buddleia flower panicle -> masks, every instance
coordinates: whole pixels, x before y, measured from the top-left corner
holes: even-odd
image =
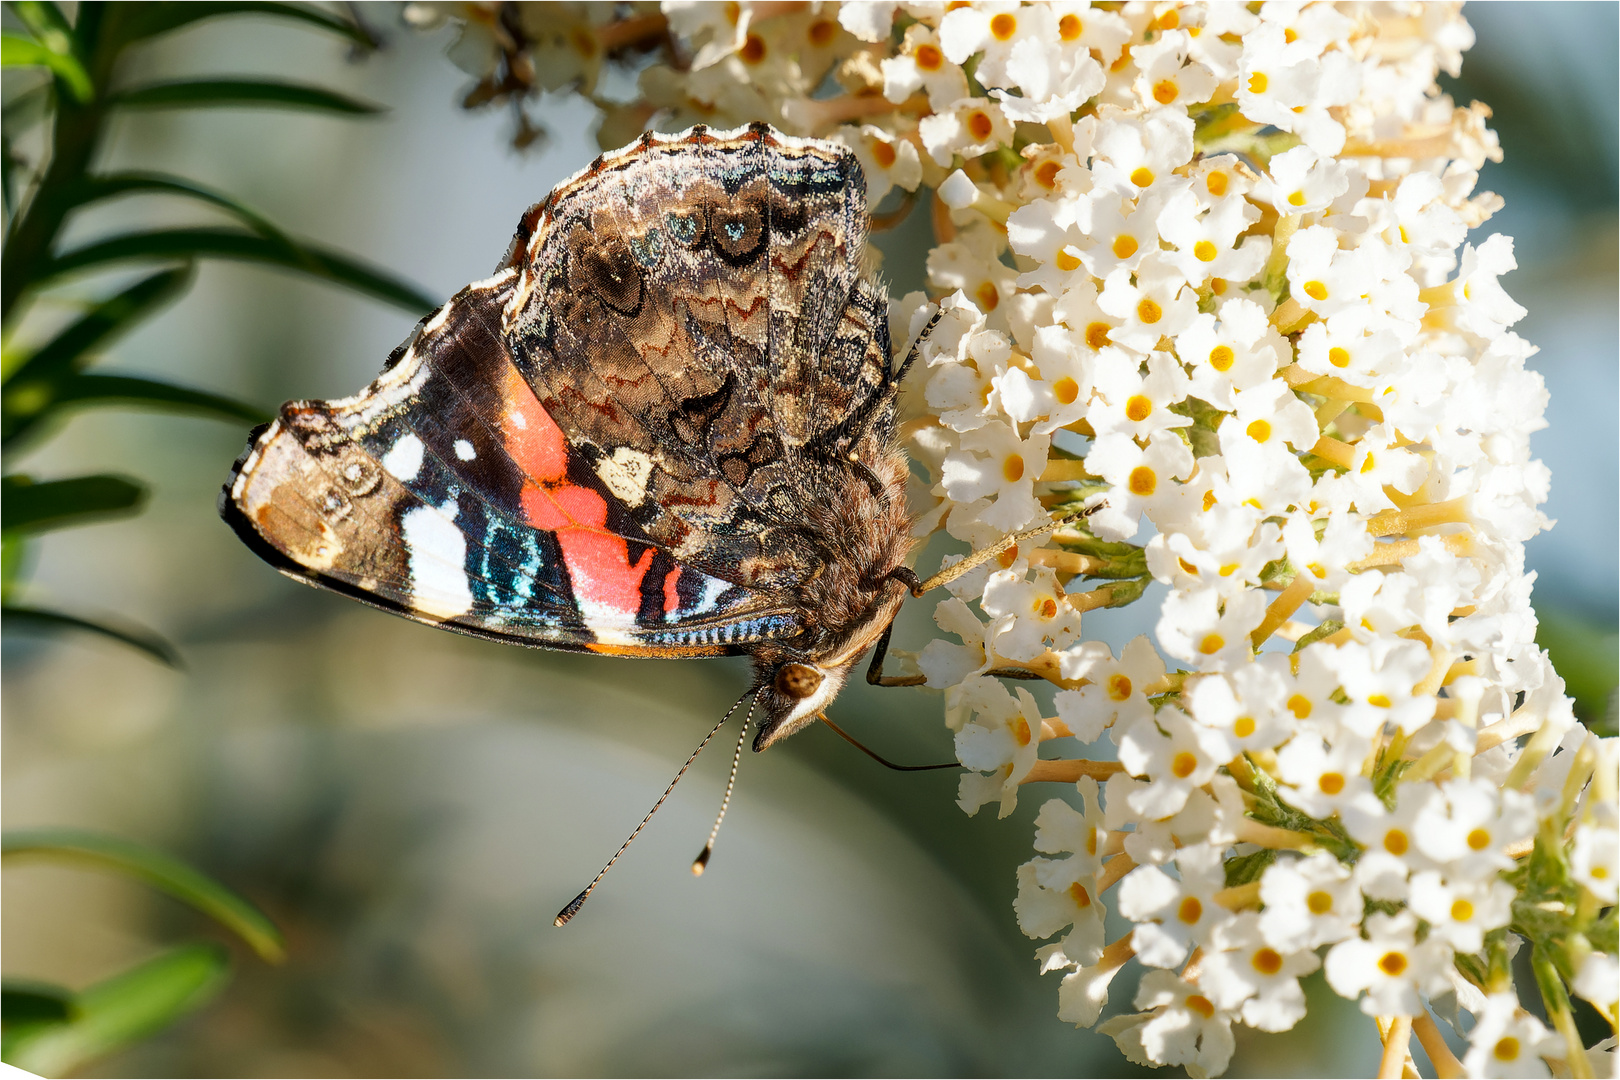
[[[562,72],[602,108],[604,146],[626,141],[642,123],[665,130],[756,121],[847,144],[863,162],[878,228],[915,200],[927,203],[936,241],[926,260],[929,288],[896,302],[890,320],[900,356],[936,314],[901,406],[912,455],[929,476],[916,516],[918,539],[941,532],[975,550],[1056,520],[931,601],[942,636],[914,656],[956,736],[962,810],[1010,813],[1031,782],[1076,784],[1073,796],[1044,800],[1014,906],[1043,971],[1061,975],[1057,1016],[1110,1033],[1132,1061],[1210,1076],[1229,1065],[1235,1024],[1279,1032],[1306,1018],[1300,978],[1321,967],[1330,986],[1376,1017],[1397,1073],[1413,1028],[1452,1075],[1610,1075],[1615,1041],[1583,1047],[1572,1017],[1571,994],[1616,1023],[1617,746],[1582,727],[1535,633],[1523,543],[1546,527],[1547,469],[1528,453],[1548,396],[1513,325],[1525,314],[1499,282],[1515,265],[1511,238],[1481,231],[1503,200],[1475,189],[1479,168],[1501,156],[1485,105],[1452,101],[1435,78],[1457,72],[1474,36],[1456,3],[987,3],[653,4],[517,4],[521,19],[491,22],[484,5],[436,5],[463,26],[456,60],[486,79],[510,58],[510,27],[571,27],[576,56],[563,66],[555,34],[529,48],[535,71]],[[1139,602],[1158,604],[1156,628],[1116,653],[1084,633],[1084,612]],[[639,63],[634,101],[602,98],[593,54]],[[1511,961],[1528,949],[1547,1027],[1520,1003]],[[1132,961],[1146,968],[1134,1000],[1110,1001],[1111,980]],[[1441,1049],[1431,1010],[1467,1034],[1460,1062]],[[1053,685],[1048,695],[991,674],[1011,668]],[[1102,935],[1109,906],[1134,928],[1110,943]]]

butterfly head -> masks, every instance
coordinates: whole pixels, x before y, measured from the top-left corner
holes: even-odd
[[[814,722],[818,714],[830,704],[842,688],[854,662],[830,667],[798,660],[789,660],[760,670],[759,706],[762,713],[754,743],[754,751],[760,751]]]

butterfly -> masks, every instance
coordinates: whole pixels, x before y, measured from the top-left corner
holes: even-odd
[[[904,563],[913,545],[904,487],[909,465],[896,436],[896,393],[912,357],[897,364],[891,350],[888,296],[864,263],[868,215],[862,169],[846,147],[754,126],[653,135],[597,159],[526,212],[495,275],[467,286],[417,325],[372,384],[348,399],[290,402],[252,438],[221,493],[220,512],[252,550],[292,577],[447,630],[529,646],[639,657],[751,656],[758,752],[814,721],[838,693],[862,654],[881,642],[916,578]]]

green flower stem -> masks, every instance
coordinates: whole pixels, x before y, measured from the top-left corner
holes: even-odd
[[[1551,957],[1541,945],[1535,945],[1532,954],[1532,969],[1548,1015],[1554,1027],[1564,1039],[1567,1047],[1570,1075],[1578,1080],[1591,1080],[1594,1074],[1575,1023],[1571,1004],[1567,991]]]

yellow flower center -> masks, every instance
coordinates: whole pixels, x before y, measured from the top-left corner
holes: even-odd
[[[897,153],[893,145],[887,142],[875,140],[871,143],[871,152],[875,163],[882,169],[889,169],[894,165],[897,159]]]
[[[1149,297],[1145,297],[1138,303],[1137,312],[1139,320],[1144,324],[1150,325],[1158,322],[1162,317],[1163,312],[1159,304]]]
[[[1519,1040],[1512,1036],[1505,1036],[1497,1041],[1493,1049],[1493,1054],[1499,1061],[1508,1062],[1516,1061],[1520,1057],[1521,1049]]]
[[[1407,968],[1408,962],[1403,953],[1392,951],[1385,954],[1378,960],[1377,965],[1382,972],[1391,977],[1397,977]]]
[[[1324,795],[1334,796],[1340,793],[1345,786],[1345,777],[1339,772],[1325,772],[1319,777],[1318,784],[1319,789]]]
[[[1338,368],[1345,368],[1349,366],[1351,358],[1347,349],[1336,346],[1329,349],[1328,354],[1328,359],[1331,365]]]
[[[1150,187],[1154,180],[1154,173],[1144,165],[1134,170],[1130,175],[1129,180],[1136,186],[1140,188]]]
[[[1304,290],[1307,296],[1314,300],[1319,302],[1325,300],[1328,296],[1328,291],[1326,285],[1319,281],[1314,280],[1305,283]]]
[[[1072,377],[1065,376],[1058,379],[1052,386],[1054,396],[1061,405],[1070,405],[1077,400],[1079,392],[1078,383]]]
[[[1266,92],[1269,82],[1268,78],[1264,72],[1254,72],[1250,77],[1248,83],[1249,92],[1256,94],[1262,94]]]
[[[999,294],[994,284],[990,282],[984,282],[975,291],[975,297],[981,309],[987,313],[992,312],[999,306]]]
[[[1258,443],[1266,443],[1272,435],[1272,428],[1268,421],[1261,419],[1257,419],[1249,424],[1246,430],[1249,437]]]
[[[1110,698],[1117,702],[1122,702],[1128,699],[1133,691],[1133,684],[1131,679],[1123,673],[1116,673],[1107,680],[1107,691]]]
[[[1142,422],[1151,414],[1153,406],[1151,400],[1143,395],[1135,395],[1127,400],[1125,411],[1127,418],[1134,422]]]
[[[1128,490],[1135,495],[1144,497],[1153,495],[1156,491],[1157,479],[1155,472],[1149,466],[1138,466],[1129,473],[1127,484]]]
[[[1173,80],[1165,79],[1154,85],[1152,92],[1154,98],[1159,104],[1167,105],[1175,101],[1179,93],[1179,88]]]
[[[1309,699],[1303,695],[1295,694],[1289,698],[1286,704],[1290,711],[1295,715],[1296,719],[1306,719],[1312,713],[1312,705]]]
[[[1253,734],[1256,729],[1256,724],[1253,718],[1248,716],[1240,716],[1233,723],[1233,733],[1240,738],[1246,738]]]
[[[764,39],[755,34],[749,34],[739,53],[741,60],[751,65],[757,65],[765,59],[767,51]]]
[[[1007,42],[1017,31],[1017,20],[1015,16],[1009,13],[1001,13],[993,17],[990,22],[990,30],[993,36],[999,41]]]
[[[1205,655],[1212,655],[1219,652],[1226,644],[1223,637],[1216,633],[1211,633],[1202,640],[1199,647],[1200,652]]]
[[[832,42],[838,31],[838,23],[832,20],[820,19],[813,23],[809,29],[808,36],[811,43],[817,47],[824,47]]]
[[[1196,924],[1200,920],[1202,913],[1202,903],[1195,897],[1185,897],[1178,908],[1177,915],[1179,920],[1188,925]]]
[[[1193,245],[1193,253],[1196,259],[1206,263],[1214,261],[1218,254],[1216,246],[1210,240],[1200,240]]]
[[[1411,843],[1405,832],[1397,828],[1389,830],[1384,837],[1383,846],[1388,853],[1398,856],[1404,855],[1409,849]]]
[[[1060,249],[1056,254],[1054,262],[1058,269],[1065,272],[1071,272],[1079,268],[1081,264],[1080,260],[1065,249]]]
[[[1474,908],[1471,902],[1465,899],[1460,898],[1455,900],[1451,906],[1450,913],[1452,920],[1460,922],[1466,922],[1472,919],[1474,914]]]
[[[1234,351],[1225,344],[1214,346],[1209,353],[1209,363],[1212,368],[1220,372],[1228,371],[1233,365],[1235,361]]]
[[[1197,1012],[1206,1019],[1213,1017],[1215,1009],[1212,1003],[1202,995],[1194,994],[1188,996],[1185,1000],[1185,1005],[1189,1010]]]
[[[1016,482],[1021,479],[1025,471],[1025,464],[1021,455],[1014,453],[1009,455],[1004,459],[1002,471],[1005,479],[1009,482]]]
[[[1062,170],[1060,164],[1055,160],[1048,160],[1041,163],[1035,170],[1034,175],[1037,183],[1048,190],[1055,190],[1058,173]]]
[[[939,48],[932,44],[925,43],[917,47],[914,54],[914,62],[920,70],[932,72],[941,69],[943,62],[943,55]]]
[[[1092,902],[1089,892],[1078,882],[1074,882],[1070,887],[1068,891],[1076,906],[1082,909],[1088,908]]]
[[[1184,779],[1191,775],[1197,769],[1197,759],[1193,754],[1187,751],[1182,751],[1173,758],[1171,766],[1171,773],[1179,779]]]
[[[1080,37],[1083,31],[1083,23],[1079,17],[1071,13],[1063,16],[1060,20],[1058,29],[1061,40],[1065,42],[1075,41]]]
[[[1112,246],[1112,250],[1116,258],[1126,259],[1135,254],[1138,249],[1138,243],[1135,237],[1128,234],[1121,234],[1114,239]]]
[[[1266,976],[1276,975],[1282,968],[1284,960],[1279,953],[1268,947],[1263,947],[1254,953],[1251,962],[1255,970]]]
[[[1222,197],[1229,187],[1229,178],[1225,172],[1217,170],[1208,174],[1205,181],[1206,190],[1214,197]]]
[[[1111,328],[1108,324],[1100,322],[1093,322],[1086,327],[1085,334],[1085,341],[1092,350],[1099,350],[1111,343],[1110,334]]]
[[[1304,206],[1307,200],[1303,191],[1297,190],[1287,197],[1287,202],[1294,207],[1299,207]]]
[[[990,138],[993,131],[993,123],[990,117],[982,110],[974,110],[968,115],[966,127],[969,133],[976,141],[983,142]]]
[[[1319,916],[1327,913],[1332,910],[1333,902],[1331,895],[1323,890],[1314,890],[1306,896],[1306,906],[1311,913]]]

